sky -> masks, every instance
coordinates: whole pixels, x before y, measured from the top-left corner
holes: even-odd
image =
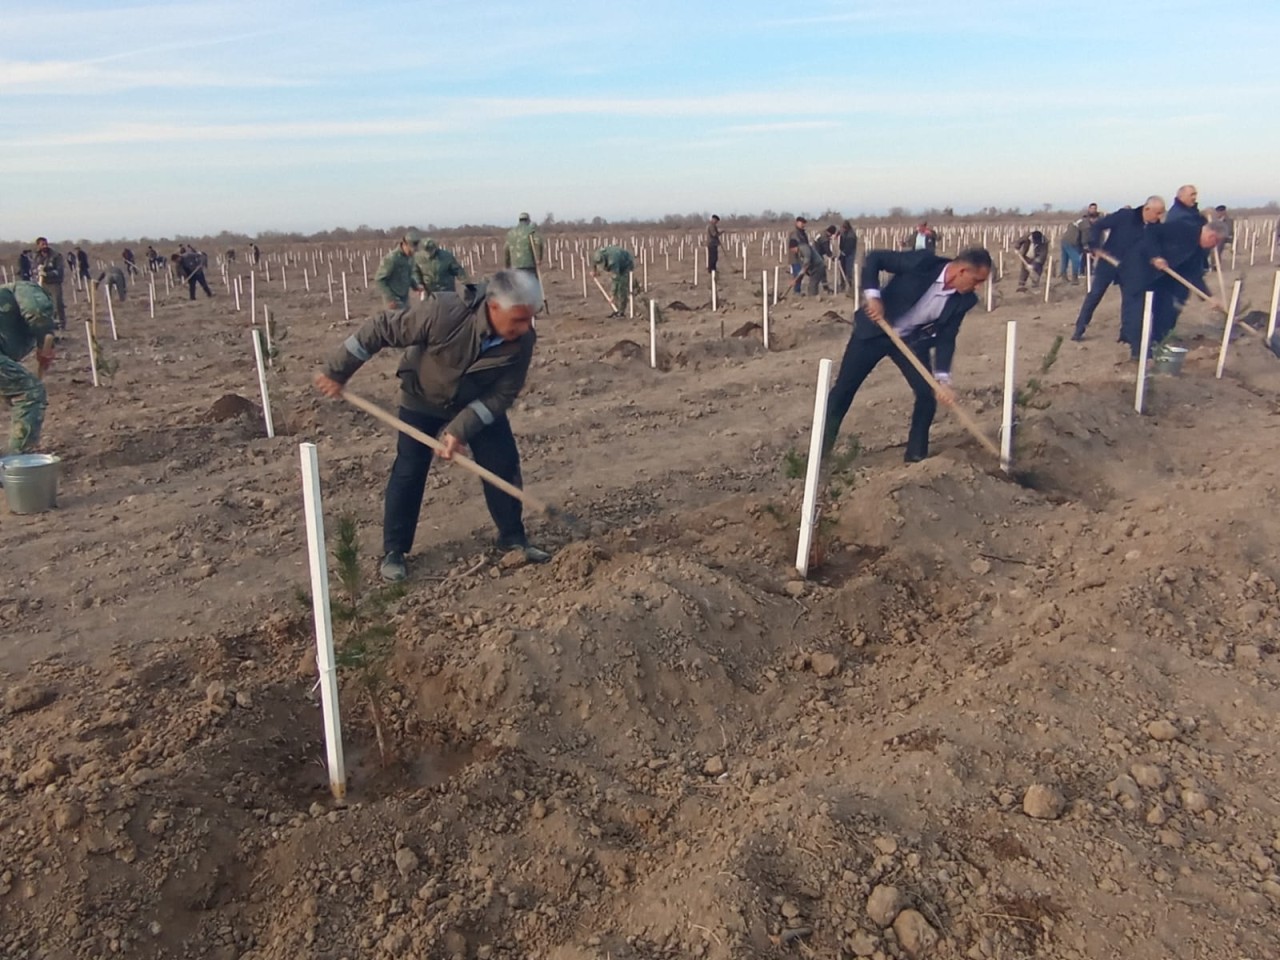
[[[798,2],[475,0],[471,3],[224,0],[159,5],[77,0],[18,5],[0,6],[6,42],[0,68],[0,239],[97,239],[417,224],[510,223],[522,211],[560,219],[658,217],[666,213],[885,212],[888,208],[1077,207],[1094,200],[1108,209],[1195,181],[1203,203],[1258,204],[1279,198],[1279,1],[1077,0],[1071,3],[1018,0],[809,0]]]

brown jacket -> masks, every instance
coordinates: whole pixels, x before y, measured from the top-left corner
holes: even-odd
[[[489,322],[483,286],[467,285],[462,294],[438,292],[406,309],[380,312],[365,322],[329,359],[325,374],[343,384],[368,360],[383,347],[406,348],[396,375],[401,379],[401,405],[416,411],[451,420],[445,430],[465,442],[507,412],[524,386],[537,336],[532,330],[517,340],[502,343],[482,351],[485,340],[494,335]]]

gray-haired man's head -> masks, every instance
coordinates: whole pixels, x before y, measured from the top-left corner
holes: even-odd
[[[543,299],[542,287],[537,277],[529,271],[510,269],[495,273],[487,285],[486,299],[490,324],[496,334],[509,342],[518,339],[531,329],[534,316]]]

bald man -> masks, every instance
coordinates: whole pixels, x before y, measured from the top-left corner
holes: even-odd
[[[1161,221],[1166,211],[1166,204],[1162,197],[1153,195],[1139,208],[1125,207],[1097,220],[1092,226],[1087,243],[1087,248],[1091,254],[1100,251],[1112,259],[1123,263],[1142,242],[1148,227]],[[1125,304],[1125,288],[1119,275],[1119,269],[1104,257],[1099,256],[1091,290],[1086,296],[1078,316],[1072,340],[1078,342],[1083,340],[1087,328],[1108,287],[1115,283],[1121,285],[1122,305],[1121,341],[1125,341],[1125,317],[1128,312],[1131,325],[1136,302],[1137,320],[1140,328],[1147,279],[1140,276],[1141,270],[1130,279],[1130,288],[1136,301]]]
[[[1167,265],[1193,285],[1207,294],[1204,276],[1209,266],[1208,251],[1216,242],[1206,249],[1199,242],[1201,229],[1209,222],[1198,206],[1198,192],[1195,185],[1185,184],[1178,189],[1175,200],[1165,221],[1172,228],[1162,244],[1161,256],[1167,261]],[[1190,290],[1173,278],[1163,274],[1156,288],[1157,310],[1156,327],[1171,330],[1190,295]]]

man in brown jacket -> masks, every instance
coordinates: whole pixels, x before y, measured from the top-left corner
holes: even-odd
[[[536,339],[532,321],[543,294],[536,276],[519,270],[497,272],[487,286],[466,286],[461,294],[443,290],[405,309],[385,311],[372,317],[331,356],[324,370],[316,374],[315,383],[324,395],[337,398],[352,375],[383,347],[405,348],[397,373],[401,381],[400,419],[426,433],[441,436],[446,460],[470,446],[476,462],[516,486],[522,486],[519,454],[506,413],[524,386]],[[382,577],[389,581],[403,580],[407,574],[405,556],[412,547],[432,455],[431,449],[401,433],[385,496]],[[483,493],[498,531],[498,546],[505,550],[522,549],[530,562],[544,562],[550,555],[527,543],[520,501],[486,484]]]

